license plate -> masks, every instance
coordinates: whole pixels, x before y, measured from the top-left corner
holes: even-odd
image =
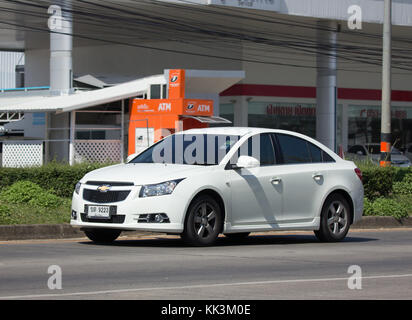
[[[87,213],[89,218],[105,218],[109,219],[110,217],[110,206],[90,206],[89,204],[88,209],[88,213]]]

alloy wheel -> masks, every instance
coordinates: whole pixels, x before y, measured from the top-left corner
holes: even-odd
[[[215,230],[217,226],[216,221],[216,213],[213,206],[207,202],[201,203],[196,211],[194,219],[194,228],[196,233],[199,238],[205,239],[214,234]]]
[[[330,205],[328,209],[327,221],[327,225],[330,231],[333,235],[338,236],[345,232],[348,221],[348,213],[344,205],[339,201],[335,201],[330,204]]]

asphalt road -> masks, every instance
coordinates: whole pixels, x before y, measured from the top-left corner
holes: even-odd
[[[395,230],[352,231],[344,242],[328,244],[319,243],[311,233],[273,233],[269,235],[255,235],[241,242],[235,242],[222,237],[214,247],[199,248],[187,247],[177,237],[165,236],[139,239],[122,238],[111,245],[97,245],[83,239],[71,240],[0,242],[0,299],[412,299],[412,229]],[[62,289],[49,290],[47,282],[57,283],[48,279],[56,273],[47,274],[50,265],[58,265],[62,272]],[[348,270],[351,265],[359,266],[362,273],[361,281],[355,282]],[[347,282],[356,284],[362,289],[350,289]]]

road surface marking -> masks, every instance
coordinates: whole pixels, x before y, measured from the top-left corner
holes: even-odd
[[[239,282],[235,283],[226,283],[206,284],[182,286],[158,287],[136,288],[128,289],[106,290],[99,291],[79,292],[55,294],[42,294],[30,295],[8,296],[0,296],[0,300],[9,299],[29,299],[31,298],[36,299],[66,297],[74,296],[107,294],[126,293],[145,291],[174,290],[189,289],[206,288],[221,287],[238,286],[261,285],[273,284],[294,283],[326,282],[341,281],[347,281],[349,277],[343,277],[341,278],[329,278],[307,279],[274,280],[270,281]],[[374,279],[387,279],[412,277],[412,274],[400,274],[398,275],[385,275],[367,276],[363,276],[361,280]]]

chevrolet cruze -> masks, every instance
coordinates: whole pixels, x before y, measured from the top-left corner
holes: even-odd
[[[91,241],[106,242],[114,241],[122,231],[135,230],[178,234],[189,243],[195,245],[209,245],[214,243],[220,233],[232,238],[240,238],[248,236],[250,232],[257,232],[277,230],[313,230],[319,240],[329,242],[340,241],[347,235],[350,225],[361,219],[363,210],[363,189],[361,172],[353,162],[343,160],[332,151],[317,141],[301,134],[288,131],[257,128],[242,128],[231,127],[187,130],[168,136],[135,156],[129,162],[95,170],[85,175],[77,184],[73,194],[71,224],[80,227]]]

